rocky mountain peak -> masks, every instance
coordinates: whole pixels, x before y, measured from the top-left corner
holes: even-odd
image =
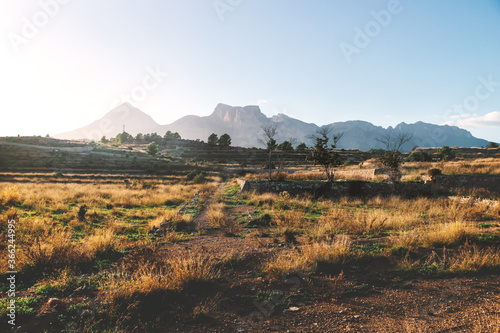
[[[253,121],[261,121],[262,119],[266,119],[266,116],[263,114],[258,106],[248,106],[242,107],[238,106],[234,107],[221,103],[217,105],[214,111],[210,117],[215,119],[220,120],[226,123],[230,123],[241,124],[244,122]]]
[[[185,116],[168,125],[158,125],[150,116],[128,103],[124,103],[110,111],[102,118],[83,128],[58,135],[57,137],[67,139],[80,139],[84,138],[98,140],[104,135],[109,138],[121,132],[124,125],[127,132],[133,135],[139,133],[154,133],[163,134],[168,130],[179,133],[183,138],[206,140],[211,133],[219,135],[226,133],[230,135],[234,146],[255,147],[261,146],[258,140],[262,132],[261,126],[272,123],[278,124],[278,134],[276,138],[280,143],[292,137],[299,142],[305,142],[311,146],[310,136],[320,128],[315,124],[307,123],[284,114],[278,114],[269,118],[261,112],[259,106],[252,105],[243,107],[239,106],[235,107],[220,103],[210,116]],[[454,126],[442,126],[421,122],[411,124],[401,123],[394,127],[384,128],[365,121],[354,120],[350,121],[331,123],[332,128],[334,133],[343,132],[345,136],[339,141],[338,148],[355,148],[363,150],[384,147],[375,139],[387,134],[392,135],[403,132],[413,135],[411,142],[407,143],[405,149],[409,150],[414,146],[427,147],[454,146],[475,147],[487,145],[487,141],[476,138],[469,132]]]

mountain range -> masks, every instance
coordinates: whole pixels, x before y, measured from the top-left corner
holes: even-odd
[[[206,140],[211,133],[215,133],[219,136],[227,132],[231,137],[233,146],[252,147],[264,147],[260,141],[263,133],[261,127],[268,124],[276,124],[278,133],[276,137],[278,143],[295,137],[297,143],[304,142],[309,145],[313,144],[311,137],[321,127],[311,123],[307,123],[280,113],[269,118],[263,114],[258,106],[235,107],[223,104],[218,104],[214,111],[209,116],[199,116],[191,115],[185,116],[168,125],[160,125],[150,116],[128,103],[124,103],[89,125],[72,131],[59,134],[54,137],[62,139],[77,139],[100,140],[104,135],[108,138],[116,136],[124,130],[128,133],[135,136],[139,133],[156,133],[163,135],[168,131],[179,133],[183,139],[194,139]],[[412,139],[402,148],[409,151],[413,146],[426,147],[457,146],[464,147],[479,147],[487,145],[488,141],[474,137],[469,131],[454,126],[433,124],[421,122],[411,124],[401,123],[394,127],[383,128],[364,121],[356,120],[327,124],[333,128],[333,133],[344,132],[337,148],[368,150],[372,148],[384,148],[382,144],[374,139],[387,135],[396,135],[401,132],[413,135]]]

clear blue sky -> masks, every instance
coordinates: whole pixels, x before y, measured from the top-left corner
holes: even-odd
[[[0,135],[51,135],[86,125],[102,116],[132,91],[137,94],[130,101],[161,124],[167,124],[186,114],[209,115],[219,102],[234,105],[259,105],[266,115],[284,113],[305,121],[320,124],[349,120],[365,120],[384,127],[419,121],[454,124],[472,131],[475,136],[500,142],[500,0],[486,0],[392,0],[388,1],[334,0],[166,0],[144,1],[120,0],[57,0],[23,1],[5,0],[0,5],[0,28],[3,36],[0,46],[0,83],[2,100]],[[156,81],[147,75],[152,71],[160,72]]]

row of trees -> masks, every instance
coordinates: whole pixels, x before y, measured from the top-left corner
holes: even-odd
[[[329,126],[318,129],[315,135],[310,136],[314,143],[311,154],[309,158],[314,164],[322,166],[329,182],[334,180],[336,168],[342,164],[343,162],[336,148],[343,135],[343,132],[333,133],[333,128]],[[402,133],[396,136],[386,135],[375,140],[386,146],[383,155],[379,158],[381,163],[388,168],[390,178],[393,183],[399,183],[401,179],[401,165],[403,161],[403,154],[401,150],[403,145],[412,139],[412,135]],[[278,133],[277,126],[273,124],[262,127],[263,135],[264,139],[260,142],[265,145],[268,153],[268,179],[272,180],[273,159],[280,159],[280,155],[278,147],[282,146],[284,152],[293,150],[293,138],[278,146],[275,138]]]
[[[229,135],[228,134],[224,134],[220,136],[222,137],[218,137],[218,135],[214,133],[212,133],[208,138],[207,143],[212,146],[216,146],[217,145],[223,147],[229,147],[231,144],[231,139]]]
[[[164,144],[168,141],[175,140],[181,140],[181,137],[178,132],[167,131],[164,136],[162,136],[156,133],[145,134],[139,133],[135,137],[128,133],[124,131],[125,132],[119,133],[116,137],[108,139],[104,136],[99,140],[103,143],[111,143],[115,144],[132,143],[150,143],[154,142],[159,145]]]
[[[315,143],[310,159],[316,164],[322,165],[329,181],[333,181],[335,167],[340,165],[340,155],[334,150],[338,141],[342,137],[343,133],[338,133],[333,136],[333,143],[329,146],[329,136],[333,129],[329,125],[317,131],[318,135],[314,135],[311,137]],[[272,181],[272,171],[274,168],[274,161],[277,160],[278,164],[278,172],[283,168],[283,161],[285,154],[294,150],[293,145],[297,140],[293,137],[292,137],[280,144],[277,144],[275,137],[278,135],[277,124],[270,124],[261,127],[263,134],[263,138],[259,140],[261,144],[265,145],[268,153],[268,161],[267,165],[268,173],[268,179]],[[297,146],[296,150],[303,150],[307,148],[304,142]]]

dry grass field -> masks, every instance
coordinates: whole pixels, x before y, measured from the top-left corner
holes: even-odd
[[[184,177],[136,177],[132,179],[81,176],[76,179],[39,177],[35,174],[19,174],[0,184],[0,247],[5,259],[0,262],[1,272],[7,272],[8,220],[15,220],[18,332],[417,332],[500,332],[500,201],[496,198],[476,196],[422,197],[411,199],[396,196],[367,198],[292,196],[287,193],[240,193],[236,182],[213,177],[198,185]],[[439,167],[446,173],[500,173],[500,161],[486,159],[466,162],[426,163],[407,163],[404,167],[408,178],[425,175],[430,168]],[[6,283],[2,290],[1,317],[7,317]],[[8,326],[3,321],[1,329],[7,331]]]

